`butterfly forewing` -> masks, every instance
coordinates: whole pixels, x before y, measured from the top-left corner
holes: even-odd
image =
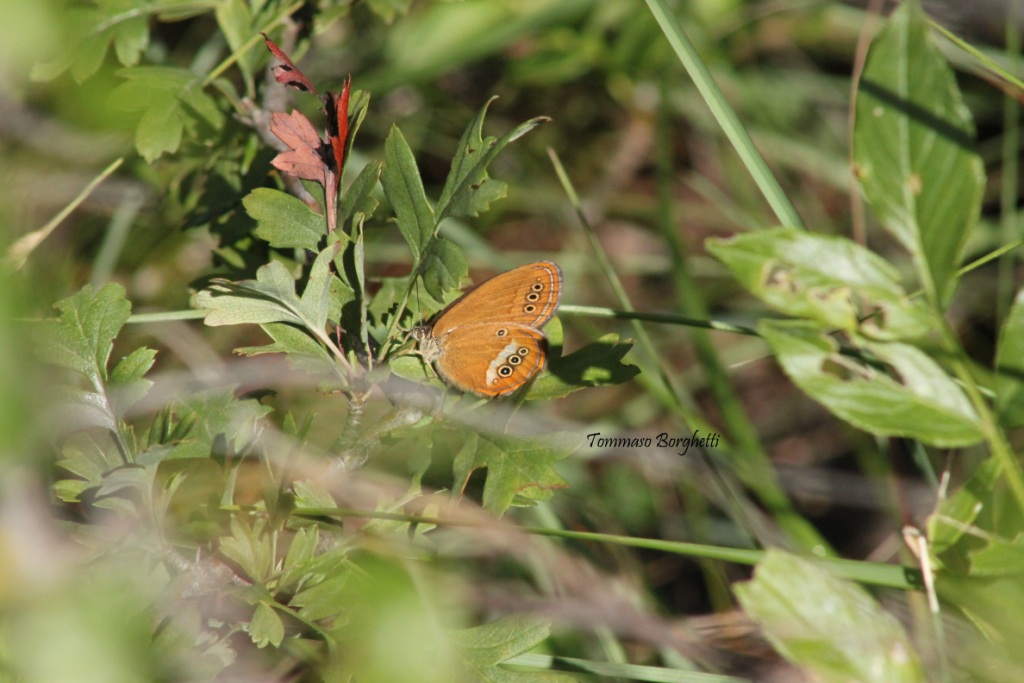
[[[508,323],[533,328],[540,328],[553,316],[561,296],[562,276],[559,266],[553,262],[542,261],[517,268],[489,279],[448,306],[437,318],[433,325],[433,337],[441,337],[461,325],[485,323]]]

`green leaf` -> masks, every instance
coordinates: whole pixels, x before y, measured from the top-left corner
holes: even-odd
[[[62,313],[57,321],[45,321],[36,328],[34,337],[40,356],[46,361],[82,374],[97,388],[103,387],[107,378],[107,363],[116,337],[130,316],[132,306],[125,298],[125,290],[121,285],[111,282],[94,294],[92,287],[88,285],[71,297],[59,301],[55,305]]]
[[[294,492],[296,504],[297,508],[333,508],[338,505],[328,490],[315,481],[307,480],[301,480],[293,483],[292,487]]]
[[[349,601],[345,588],[350,576],[350,572],[336,569],[334,573],[313,586],[302,591],[294,596],[291,601],[291,605],[299,608],[299,616],[304,619],[312,621],[336,616],[344,612]]]
[[[166,152],[176,152],[179,146],[186,126],[200,127],[211,135],[223,129],[225,118],[217,101],[203,90],[201,77],[187,70],[164,67],[134,67],[117,72],[127,80],[114,90],[111,97],[113,106],[129,111],[141,111],[142,115],[137,126],[135,140],[138,151],[150,163]]]
[[[632,342],[621,342],[618,334],[610,333],[567,356],[550,359],[547,369],[531,382],[524,398],[528,400],[546,400],[562,397],[584,388],[616,385],[627,382],[640,373],[639,368],[622,362],[622,358],[632,347]],[[552,324],[546,326],[550,337]]]
[[[115,413],[119,414],[145,396],[153,385],[152,381],[145,379],[144,375],[153,365],[157,351],[145,347],[141,347],[136,349],[118,363],[110,374],[110,387],[111,397],[115,405]]]
[[[309,571],[307,566],[316,556],[316,552],[319,541],[319,529],[315,525],[299,529],[293,537],[283,564],[283,573],[278,583],[277,590],[291,592],[302,578]]]
[[[302,325],[302,320],[298,312],[298,299],[295,292],[295,282],[285,266],[276,260],[258,269],[256,281],[247,280],[236,283],[225,281],[216,281],[209,288],[198,293],[195,298],[197,306],[210,310],[205,319],[205,324],[212,326],[282,322]]]
[[[149,25],[149,16],[134,16],[125,20],[116,26],[113,33],[115,50],[120,63],[125,66],[133,66],[137,64],[142,53],[148,46],[150,38]]]
[[[566,483],[552,468],[553,464],[567,457],[582,444],[580,437],[566,433],[549,434],[542,438],[525,438],[505,435],[481,433],[468,467],[464,462],[455,464],[461,474],[453,484],[454,490],[462,490],[465,485],[465,480],[474,469],[486,467],[488,471],[483,493],[483,507],[496,514],[503,514],[513,503],[517,496],[541,501],[550,498],[553,490],[566,487]]]
[[[233,53],[237,53],[237,63],[247,81],[252,79],[253,73],[253,64],[257,53],[253,50],[241,51],[242,46],[258,31],[253,24],[253,17],[246,2],[242,0],[221,0],[217,3],[215,14],[219,26]]]
[[[380,161],[372,161],[365,166],[341,197],[339,203],[339,216],[338,225],[343,226],[354,217],[360,215],[367,217],[372,215],[378,205],[378,200],[371,195],[381,175],[382,166]]]
[[[312,267],[307,285],[301,297],[296,296],[294,279],[282,263],[274,261],[258,269],[256,281],[248,280],[235,283],[221,280],[215,281],[209,288],[198,293],[195,298],[197,306],[208,309],[205,324],[212,326],[239,324],[288,323],[299,325],[316,334],[323,334],[330,305],[329,295],[331,284],[330,264],[341,244],[336,243],[322,250]]]
[[[152,162],[164,154],[176,152],[181,143],[185,121],[184,115],[174,98],[163,98],[159,106],[149,107],[143,114],[137,126],[134,142],[137,150],[147,162]]]
[[[1018,293],[1000,332],[995,364],[997,374],[995,384],[997,406],[1004,426],[1011,428],[1024,425],[1024,288]]]
[[[290,248],[298,248],[316,252],[326,232],[326,222],[323,216],[315,212],[301,200],[289,194],[270,188],[257,188],[243,199],[243,204],[248,215],[257,221],[256,236],[266,241],[273,247],[281,249]]]
[[[1018,575],[1024,572],[1024,536],[1019,535],[1011,541],[998,538],[988,538],[985,545],[981,548],[970,553],[971,565],[971,576],[997,576]]]
[[[260,420],[273,409],[254,399],[240,399],[235,396],[235,387],[228,386],[193,393],[183,400],[178,407],[178,427],[173,436],[175,445],[167,459],[194,458],[209,458],[218,440],[223,440],[237,453],[256,436]]]
[[[871,47],[859,85],[854,134],[854,161],[863,192],[883,225],[912,253],[923,283],[932,283],[940,302],[947,301],[953,290],[963,245],[978,217],[984,182],[983,162],[973,149],[973,124],[956,85],[955,76],[932,41],[927,20],[916,0],[903,2]]]
[[[384,192],[394,211],[396,222],[404,238],[412,250],[414,259],[417,264],[435,229],[434,211],[430,207],[413,154],[400,130],[393,126],[385,143],[385,163],[381,178],[381,182]]]
[[[508,683],[571,683],[577,680],[571,676],[549,672],[522,672],[504,668],[499,665],[538,646],[550,636],[550,622],[530,615],[515,615],[500,618],[487,624],[472,628],[452,631],[449,636],[470,674],[468,680]]]
[[[367,0],[367,6],[386,23],[390,24],[398,14],[404,15],[408,13],[409,8],[412,4],[412,0]]]
[[[923,683],[926,679],[912,642],[896,619],[882,609],[868,593],[857,585],[839,578],[805,560],[778,550],[769,549],[758,564],[754,579],[736,586],[735,593],[746,613],[761,625],[765,635],[779,653],[789,661],[809,671],[816,680],[837,682],[884,681],[891,683]]]
[[[269,645],[280,647],[285,635],[283,622],[277,612],[270,604],[261,601],[257,606],[248,626],[247,630],[253,642],[259,648],[263,648]]]
[[[505,196],[507,187],[505,183],[490,178],[486,170],[490,164],[505,147],[548,119],[544,117],[534,118],[518,126],[498,140],[489,136],[484,138],[482,132],[483,123],[488,108],[495,98],[491,98],[484,106],[462,136],[447,179],[436,209],[436,220],[438,224],[446,217],[472,217],[487,209],[492,201]]]
[[[290,364],[315,376],[335,373],[337,368],[328,350],[308,333],[295,326],[284,323],[265,323],[260,326],[274,341],[274,343],[261,346],[242,347],[235,349],[236,353],[249,357],[270,353],[285,353]]]
[[[972,444],[983,439],[979,419],[959,386],[932,360],[917,348],[899,343],[865,343],[860,350],[876,357],[891,368],[896,379],[872,366],[840,353],[836,341],[814,324],[797,321],[765,321],[759,324],[758,331],[770,345],[784,371],[799,388],[843,420],[874,434],[912,438],[932,445],[948,447]]]
[[[425,289],[430,296],[438,300],[443,300],[445,294],[453,290],[459,289],[462,281],[468,273],[468,264],[461,248],[445,238],[438,238],[429,242],[422,263],[422,277]]]
[[[740,234],[728,239],[709,239],[706,244],[710,252],[722,261],[745,287],[775,309],[792,316],[809,318],[839,330],[856,331],[875,339],[908,339],[922,336],[935,328],[929,308],[922,301],[910,299],[898,281],[899,272],[882,258],[846,238],[814,235],[791,227]]]
[[[256,517],[255,526],[251,528],[239,514],[231,517],[231,536],[219,539],[219,549],[222,554],[233,561],[255,582],[262,582],[266,580],[271,570],[273,561],[273,552],[269,536],[264,533],[264,520]]]

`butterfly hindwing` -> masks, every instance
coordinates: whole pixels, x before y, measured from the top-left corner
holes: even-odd
[[[444,351],[436,361],[436,367],[444,380],[460,389],[486,396],[503,396],[515,391],[543,368],[546,358],[546,341],[541,331],[523,325],[491,322],[487,323],[472,323],[459,326],[440,339]]]

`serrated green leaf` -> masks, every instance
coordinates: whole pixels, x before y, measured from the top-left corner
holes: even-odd
[[[932,41],[927,19],[916,0],[902,2],[870,49],[859,84],[854,135],[854,161],[864,194],[882,223],[912,254],[924,283],[932,282],[940,301],[946,301],[954,289],[962,248],[978,217],[984,181],[983,163],[973,148],[973,123],[956,85],[955,76]]]
[[[385,164],[380,178],[385,194],[395,214],[395,219],[401,233],[413,252],[414,261],[418,263],[435,229],[434,213],[427,200],[422,181],[413,154],[400,130],[393,126],[385,143]]]
[[[294,280],[282,263],[274,261],[258,269],[257,279],[238,282],[216,281],[207,289],[198,293],[195,298],[196,304],[210,311],[205,319],[206,325],[257,324],[284,322],[299,325],[316,334],[324,332],[330,305],[329,294],[331,283],[330,264],[340,243],[334,243],[319,254],[311,269],[308,283],[302,297],[296,296]]]
[[[779,228],[742,234],[726,239],[709,239],[706,244],[710,252],[722,261],[747,289],[777,310],[795,317],[805,317],[841,330],[857,331],[872,338],[892,340],[916,338],[930,332],[935,326],[929,309],[922,301],[911,299],[898,282],[899,272],[882,258],[846,238],[815,235],[793,228]]]
[[[789,661],[809,671],[817,680],[848,683],[882,681],[894,683],[923,683],[926,679],[912,642],[896,619],[882,609],[868,593],[857,585],[839,578],[803,559],[771,548],[757,566],[754,579],[736,586],[735,592],[745,612],[761,625],[765,635],[779,653]]]
[[[461,248],[445,238],[438,238],[430,241],[423,256],[422,263],[422,279],[427,293],[435,299],[442,300],[445,294],[460,287],[462,280],[468,273],[468,264]]]
[[[473,460],[473,468],[487,467],[487,475],[483,493],[483,507],[496,514],[503,514],[511,505],[516,496],[524,496],[536,500],[549,499],[554,489],[567,487],[567,483],[552,468],[553,464],[567,457],[583,443],[579,436],[566,433],[549,434],[542,438],[527,438],[504,435],[480,433]],[[465,482],[455,482],[454,488],[461,491]]]
[[[125,298],[125,289],[117,283],[109,283],[94,294],[91,286],[86,286],[76,294],[54,304],[62,312],[58,320],[41,323],[34,334],[38,352],[43,360],[79,373],[88,378],[95,387],[102,387],[107,377],[107,365],[114,340],[131,314],[131,305]]]
[[[256,236],[266,241],[275,248],[298,248],[316,252],[326,232],[326,222],[323,216],[315,212],[301,200],[294,196],[271,188],[257,188],[242,200],[247,214],[257,222]]]
[[[528,615],[515,615],[500,618],[487,624],[472,628],[452,631],[449,636],[460,655],[473,680],[497,683],[570,683],[577,680],[570,676],[549,672],[521,672],[498,667],[503,663],[536,647],[550,636],[550,622]]]
[[[542,117],[532,119],[520,125],[499,139],[489,136],[485,138],[482,133],[483,123],[492,99],[487,102],[464,132],[452,162],[451,168],[436,209],[436,220],[438,224],[447,217],[472,217],[487,209],[492,201],[505,196],[507,185],[490,177],[487,172],[488,166],[507,145],[526,134],[547,119]]]
[[[284,625],[276,610],[271,605],[261,601],[257,605],[254,613],[246,629],[255,645],[259,648],[265,648],[268,644],[278,648],[285,637]]]
[[[912,438],[934,445],[949,447],[976,443],[983,438],[979,421],[964,393],[942,368],[917,348],[902,343],[863,343],[862,349],[890,366],[898,379],[894,379],[876,368],[839,353],[838,345],[823,329],[813,324],[799,321],[775,321],[763,320],[757,330],[768,343],[784,371],[799,388],[841,418],[859,428],[876,434]]]

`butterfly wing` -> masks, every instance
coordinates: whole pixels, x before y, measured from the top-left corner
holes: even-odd
[[[441,339],[441,351],[435,362],[438,372],[447,383],[462,390],[489,397],[504,396],[517,390],[543,368],[546,358],[546,340],[541,332],[531,327],[516,324],[492,322],[460,325]]]
[[[562,274],[559,265],[549,261],[541,261],[513,269],[487,280],[452,303],[438,315],[433,324],[434,337],[442,336],[462,325],[485,323],[504,323],[534,328],[540,328],[553,316],[560,300],[562,285]]]

